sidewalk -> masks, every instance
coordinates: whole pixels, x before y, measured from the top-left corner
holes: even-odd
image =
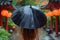
[[[56,40],[60,40],[60,36],[56,37],[55,32],[51,33],[53,34],[50,34],[53,39]]]
[[[42,29],[38,29],[39,31],[39,36],[40,34],[39,39],[40,40],[53,40],[47,33],[46,31]]]
[[[54,40],[60,40],[60,33],[60,32],[58,33],[59,35],[57,38],[56,35],[56,34],[53,30],[53,33],[49,34],[48,35]],[[50,29],[43,29],[48,33],[47,31]]]

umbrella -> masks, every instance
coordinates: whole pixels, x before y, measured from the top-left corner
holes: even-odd
[[[24,6],[18,9],[13,12],[12,17],[13,22],[19,26],[19,27],[29,29],[34,29],[43,27],[46,23],[47,19],[45,15],[42,11],[38,10],[40,9],[34,6]]]

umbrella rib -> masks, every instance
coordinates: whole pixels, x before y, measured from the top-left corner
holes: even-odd
[[[12,18],[15,23],[19,26],[23,28],[30,29],[40,28],[40,27],[44,26],[44,25],[46,21],[45,19],[46,19],[45,15],[42,13],[44,12],[42,12],[37,9],[35,8],[37,7],[31,6],[33,7],[28,6],[24,6],[19,9],[13,12]],[[15,15],[15,13],[16,13],[16,14]]]
[[[36,13],[35,15],[33,14],[37,12],[34,10],[34,12],[32,8],[33,16],[35,17],[36,23],[37,21],[39,25],[39,23],[36,17]],[[34,23],[35,23],[35,22],[34,21]]]
[[[24,9],[22,8],[21,7],[22,10],[20,10],[20,13],[23,14],[21,16],[18,21],[20,27],[20,23],[21,25],[22,23],[23,22],[25,17],[23,16],[26,15],[21,13],[24,13],[24,11],[21,11]],[[20,20],[21,18],[21,22]]]
[[[23,22],[26,21],[26,19],[25,16],[27,16],[24,14],[22,16],[21,18],[23,17],[22,21],[20,23],[21,26]],[[24,13],[24,8],[23,8],[23,13]],[[24,17],[23,16],[24,16]]]
[[[19,13],[15,13],[19,11],[19,9],[17,10],[15,10],[12,15],[13,18],[16,14],[17,14]]]

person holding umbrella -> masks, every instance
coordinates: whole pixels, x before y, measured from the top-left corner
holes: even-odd
[[[42,11],[38,10],[40,9],[34,6],[32,6],[28,5],[30,6],[25,6],[21,7],[13,12],[12,17],[13,22],[20,27],[21,27],[22,31],[22,33],[24,40],[35,40],[37,31],[37,29],[42,27],[46,24],[47,20],[47,19],[45,15]]]

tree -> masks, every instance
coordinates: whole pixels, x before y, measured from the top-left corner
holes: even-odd
[[[16,0],[12,0],[12,3],[15,5],[20,6],[31,5],[35,5],[36,0],[23,0],[20,2],[19,2]]]

